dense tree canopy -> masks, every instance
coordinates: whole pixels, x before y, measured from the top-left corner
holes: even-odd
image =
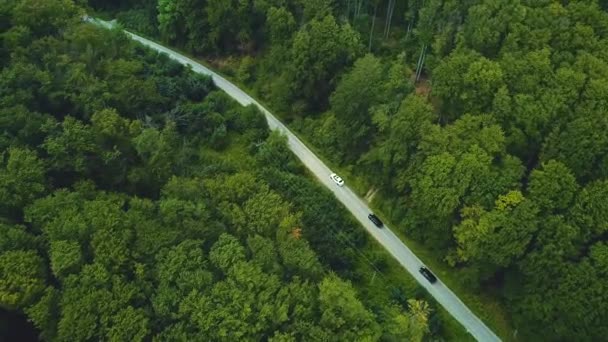
[[[486,0],[464,1],[440,0],[414,1],[254,1],[252,15],[245,20],[235,21],[249,1],[231,2],[200,2],[196,9],[182,11],[193,1],[149,1],[159,7],[160,29],[170,39],[197,40],[189,50],[206,54],[234,54],[236,45],[255,40],[255,53],[243,59],[247,83],[287,118],[296,118],[294,126],[333,161],[352,168],[390,202],[392,220],[401,223],[408,235],[427,243],[437,256],[465,272],[467,284],[499,294],[524,340],[603,340],[608,303],[602,289],[608,278],[604,271],[607,217],[605,184],[608,176],[607,102],[608,94],[608,17],[605,1],[506,1]],[[15,123],[20,133],[8,139],[35,138],[25,123],[27,117],[43,122],[45,116],[19,111],[21,120]],[[48,75],[36,69],[23,74],[7,74],[12,83],[23,79],[43,84]],[[7,42],[29,39],[24,31],[14,30]],[[282,192],[304,194],[288,181],[281,186]],[[271,155],[264,145],[261,161],[278,160],[283,155]],[[337,255],[321,253],[321,258],[336,265],[341,261]],[[213,17],[230,7],[222,23],[210,24]],[[372,52],[363,57],[362,44]],[[392,324],[406,324],[403,316]],[[196,21],[197,27],[182,26]],[[304,213],[303,223],[311,222]]]
[[[214,89],[210,79],[195,74],[170,59],[134,45],[119,31],[106,32],[78,22],[83,11],[73,0],[21,0],[0,2],[0,280],[1,307],[25,311],[45,339],[182,340],[202,335],[212,339],[322,340],[337,336],[346,339],[420,340],[428,331],[429,310],[413,299],[405,308],[387,304],[382,312],[371,311],[345,278],[353,278],[355,254],[334,248],[343,238],[362,248],[366,238],[327,194],[299,174],[302,169],[287,150],[283,136],[269,133],[263,118],[254,107],[240,108]],[[608,18],[606,1],[438,0],[415,1],[303,0],[89,0],[87,5],[114,14],[127,27],[209,59],[267,101],[329,159],[346,167],[380,192],[390,211],[390,219],[461,273],[467,286],[495,294],[503,301],[522,340],[604,340],[607,320],[608,130]],[[244,313],[234,304],[238,300],[251,309]]]
[[[377,341],[392,336],[428,336],[428,305],[411,291],[409,299],[427,308],[420,313],[417,308],[361,296],[355,252],[368,246],[365,235],[328,192],[306,176],[288,149],[284,135],[269,132],[265,118],[256,107],[242,107],[215,88],[210,78],[196,74],[166,57],[137,45],[118,30],[107,31],[79,21],[83,10],[70,0],[20,1],[0,4],[0,238],[0,308],[27,315],[43,340],[53,341],[270,340],[282,341],[332,339]],[[273,39],[282,40],[290,35],[281,28],[296,28],[294,16],[277,1],[158,1],[158,32],[174,43],[219,52],[251,49],[259,35],[268,32],[257,27],[270,12]],[[301,96],[318,96],[314,83],[332,79],[331,69],[355,58],[359,50],[355,31],[331,17],[332,5],[328,3],[328,13],[308,29],[312,43],[328,46],[327,60],[317,67],[311,57],[297,67],[316,68],[318,75],[299,75],[312,93]],[[327,44],[324,34],[339,35],[348,46]],[[129,1],[129,11],[147,10],[148,2]],[[117,3],[92,1],[91,5],[113,8]],[[383,328],[388,320],[395,321],[402,330]],[[346,253],[335,246],[346,244],[343,239],[350,240]],[[196,16],[205,15],[204,24]]]

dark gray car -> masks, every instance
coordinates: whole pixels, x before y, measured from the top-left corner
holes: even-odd
[[[423,266],[419,268],[419,272],[431,283],[435,283],[437,280],[437,278],[431,273],[432,272],[425,267]]]
[[[383,227],[383,222],[375,215],[371,213],[368,215],[368,219],[371,221],[379,228]]]

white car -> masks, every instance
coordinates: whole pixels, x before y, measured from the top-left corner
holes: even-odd
[[[328,177],[339,186],[342,187],[344,185],[344,181],[341,177],[334,173],[333,173]]]

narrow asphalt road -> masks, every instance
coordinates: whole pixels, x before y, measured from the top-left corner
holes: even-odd
[[[255,104],[266,116],[270,129],[279,131],[288,137],[288,143],[291,150],[319,180],[324,185],[333,192],[336,197],[355,217],[370,234],[417,280],[455,319],[461,323],[472,336],[479,341],[501,341],[477,316],[476,317],[457,296],[438,279],[435,284],[431,284],[417,271],[422,264],[421,260],[386,226],[380,230],[370,222],[367,217],[371,210],[348,186],[338,187],[328,176],[333,172],[284,125],[265,108],[246,93],[230,82],[211,70],[191,59],[149,40],[129,32],[125,31],[131,38],[150,48],[167,54],[176,61],[191,67],[194,71],[211,76],[216,85],[241,104],[246,105]],[[88,20],[107,28],[112,28],[113,24],[99,20],[89,18]]]

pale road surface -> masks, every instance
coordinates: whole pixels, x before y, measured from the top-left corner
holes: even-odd
[[[243,91],[216,73],[191,59],[135,34],[125,31],[133,39],[157,51],[166,53],[173,59],[187,66],[191,67],[194,71],[211,76],[216,85],[237,101],[244,106],[254,104],[264,113],[268,122],[270,129],[279,131],[287,136],[290,149],[319,180],[324,185],[333,192],[336,197],[356,218],[368,232],[388,251],[395,257],[398,261],[456,320],[461,323],[472,336],[479,341],[501,341],[478,317],[474,315],[458,297],[438,279],[435,284],[431,284],[417,271],[423,264],[420,259],[387,227],[379,229],[369,221],[367,216],[372,211],[348,186],[338,187],[328,176],[333,172],[285,126],[266,109]],[[104,27],[112,27],[111,23],[95,20]]]

